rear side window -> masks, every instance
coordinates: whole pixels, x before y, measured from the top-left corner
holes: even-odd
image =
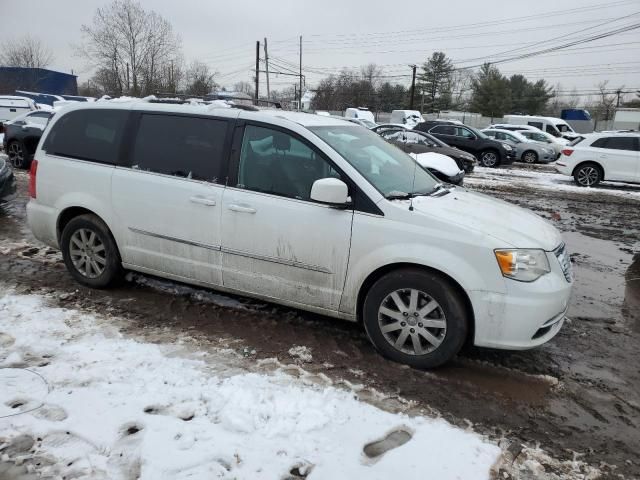
[[[534,122],[530,121],[529,123],[528,121],[528,125],[535,127],[541,130],[543,130],[543,124],[540,122]]]
[[[430,134],[431,133],[446,135],[455,135],[456,131],[455,127],[448,125],[439,125],[441,126],[437,126],[430,130]]]
[[[191,179],[218,183],[222,166],[228,121],[209,118],[154,114],[142,114],[133,151],[132,168]]]
[[[630,137],[608,137],[605,148],[619,150],[626,150],[633,151],[637,150],[637,139]]]
[[[129,112],[124,110],[90,109],[73,111],[63,116],[53,127],[46,139],[43,149],[49,154],[114,165],[118,163],[118,156],[123,132]]]

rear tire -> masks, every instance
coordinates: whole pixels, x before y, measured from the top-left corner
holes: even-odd
[[[482,166],[491,168],[499,165],[499,156],[497,151],[493,150],[486,150],[481,152],[479,160]]]
[[[586,163],[578,166],[574,171],[574,180],[577,185],[583,187],[592,187],[597,185],[603,180],[603,174],[600,166],[594,163]]]
[[[61,237],[61,246],[64,262],[68,270],[77,282],[89,287],[100,289],[115,285],[122,277],[123,271],[119,251],[111,233],[105,223],[95,215],[87,214],[72,218],[64,228]]]
[[[534,164],[538,162],[538,156],[536,152],[531,150],[529,151],[525,151],[522,156],[522,161],[525,163],[530,164]]]
[[[451,360],[460,351],[467,337],[469,320],[463,299],[457,290],[448,279],[439,274],[419,269],[401,269],[390,273],[379,279],[370,289],[365,299],[363,311],[363,322],[368,335],[376,349],[384,356],[394,361],[422,369],[436,368]]]

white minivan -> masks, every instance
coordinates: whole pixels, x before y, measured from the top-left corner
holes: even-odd
[[[375,347],[388,358],[420,368],[439,366],[455,356],[466,341],[479,346],[509,349],[525,349],[541,345],[558,333],[565,318],[572,286],[570,260],[559,232],[549,223],[528,211],[490,197],[441,184],[409,156],[373,132],[343,120],[304,113],[211,108],[204,106],[164,105],[146,102],[114,103],[108,101],[67,107],[54,117],[36,151],[30,172],[28,222],[36,238],[61,250],[69,273],[82,284],[99,289],[115,283],[127,269],[257,298],[362,323]]]

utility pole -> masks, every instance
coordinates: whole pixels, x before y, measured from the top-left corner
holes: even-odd
[[[270,100],[270,89],[269,68],[269,63],[268,54],[267,43],[267,39],[265,36],[264,41],[264,48],[265,66],[266,78],[267,96],[267,100]]]
[[[620,104],[620,97],[622,92],[619,88],[616,92],[617,96],[617,99],[616,108],[619,108]]]
[[[412,111],[414,107],[415,89],[416,71],[417,67],[414,63],[414,65],[409,65],[412,69],[412,82],[411,86],[410,103],[410,108]]]
[[[302,36],[300,36],[299,39],[299,96],[298,111],[302,110],[302,90],[303,86],[302,65]]]
[[[255,104],[258,105],[259,97],[259,74],[260,64],[259,66],[260,58],[260,42],[256,40],[256,53],[255,76]]]

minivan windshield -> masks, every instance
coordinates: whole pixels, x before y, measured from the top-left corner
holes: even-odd
[[[391,199],[400,198],[408,198],[415,195],[428,195],[438,190],[440,185],[437,179],[418,165],[414,159],[395,146],[391,145],[378,135],[368,130],[358,126],[347,126],[337,125],[334,126],[308,127],[311,131],[327,143],[343,157],[379,191],[387,198]]]

